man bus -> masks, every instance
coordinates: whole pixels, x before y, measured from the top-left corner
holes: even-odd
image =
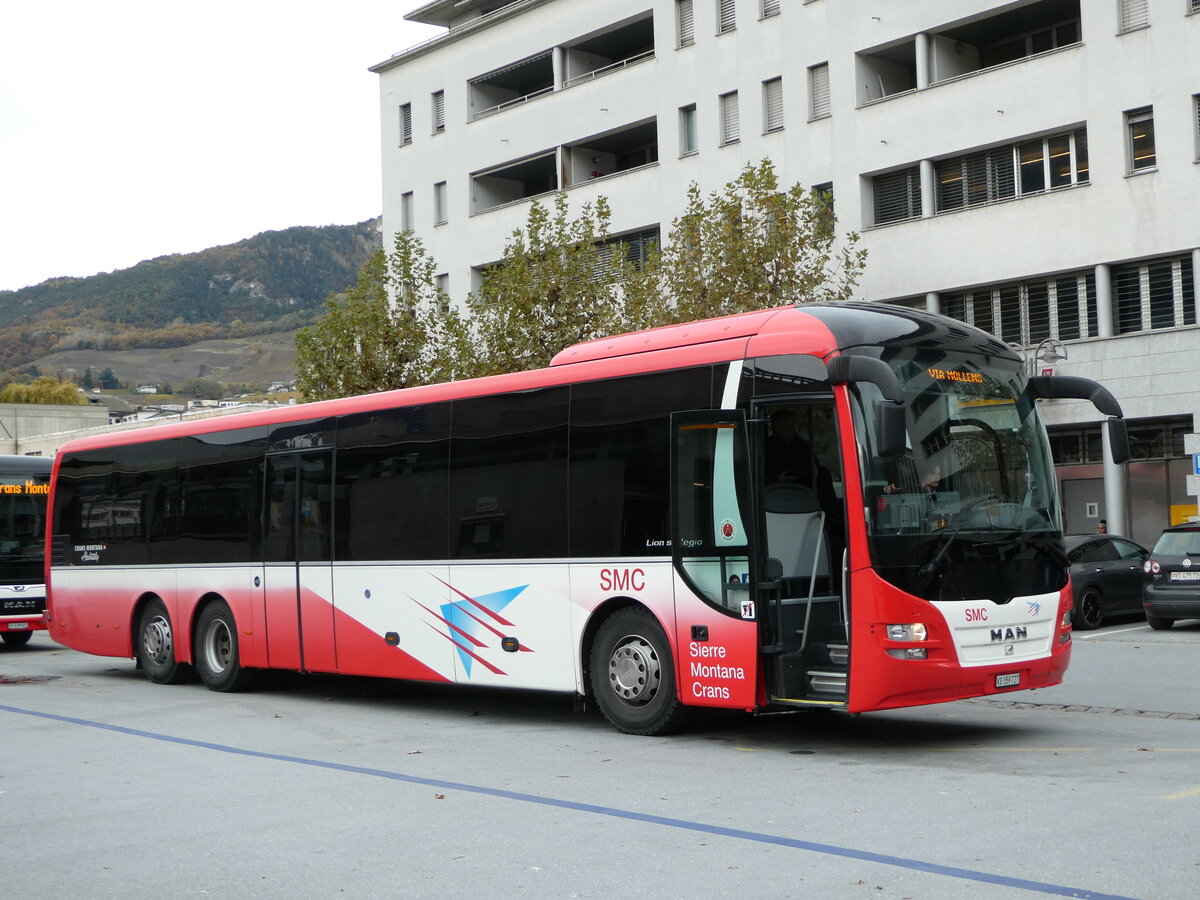
[[[5,645],[16,646],[28,643],[34,631],[44,629],[45,590],[44,561],[45,530],[51,459],[39,457],[2,455],[0,459],[0,639]]]
[[[1003,342],[958,321],[875,303],[773,309],[584,343],[561,352],[546,369],[349,398],[77,440],[61,448],[54,473],[49,621],[55,640],[94,654],[134,658],[151,681],[172,684],[194,673],[214,691],[239,690],[267,668],[577,692],[591,698],[616,728],[657,735],[675,728],[688,707],[778,710],[829,707],[858,713],[1058,684],[1069,662],[1071,603],[1054,471],[1037,397],[1090,397],[1124,435],[1120,409],[1107,392],[1083,378],[1027,377],[1021,360]],[[772,419],[786,418],[808,448],[809,471],[768,484],[762,458]],[[884,492],[901,457],[942,473],[937,491]]]

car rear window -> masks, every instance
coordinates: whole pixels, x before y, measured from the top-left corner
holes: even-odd
[[[1162,534],[1155,545],[1154,550],[1155,554],[1170,555],[1200,554],[1200,530],[1189,530],[1187,531],[1169,531]]]

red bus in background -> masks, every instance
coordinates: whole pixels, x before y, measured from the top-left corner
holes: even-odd
[[[7,645],[23,645],[31,639],[33,631],[45,628],[44,618],[45,600],[44,569],[45,527],[52,461],[48,458],[24,456],[2,455],[0,459],[0,640]]]
[[[80,439],[62,447],[54,463],[48,617],[53,638],[86,653],[134,658],[151,681],[173,684],[193,673],[215,691],[242,690],[261,669],[272,668],[573,692],[591,698],[616,728],[654,735],[677,727],[688,706],[756,711],[830,707],[857,713],[1058,684],[1069,662],[1071,603],[1054,471],[1037,397],[1088,397],[1111,419],[1115,458],[1122,457],[1123,419],[1110,394],[1083,378],[1026,376],[1022,362],[1005,344],[956,320],[879,304],[783,307],[589,342],[565,350],[545,369]]]

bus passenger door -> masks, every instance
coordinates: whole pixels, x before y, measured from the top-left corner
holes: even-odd
[[[769,699],[778,704],[840,706],[846,702],[849,652],[845,604],[842,591],[846,523],[835,404],[830,396],[778,396],[755,406],[755,420],[762,426],[759,430],[762,546],[772,580],[763,611],[765,666]]]
[[[336,671],[331,555],[332,519],[332,453],[326,450],[269,456],[267,460],[264,538],[265,615],[269,666],[276,668],[329,672]]]
[[[758,658],[758,594],[760,573],[754,563],[753,515],[746,421],[740,409],[673,413],[672,418],[672,555],[674,575],[676,663],[682,700],[687,704],[748,709],[757,706]]]

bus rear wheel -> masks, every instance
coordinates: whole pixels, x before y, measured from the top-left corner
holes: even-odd
[[[166,607],[161,600],[155,599],[146,605],[139,616],[136,640],[136,658],[148,679],[157,684],[176,684],[184,681],[191,675],[191,666],[178,662],[175,651],[173,627]]]
[[[222,601],[215,601],[208,604],[201,613],[195,631],[195,643],[193,656],[197,672],[201,680],[210,690],[222,692],[236,692],[249,688],[256,674],[255,670],[244,668],[240,663],[238,636],[235,620],[228,605]]]
[[[32,632],[28,631],[10,631],[3,633],[0,637],[5,645],[12,646],[19,646],[27,644],[32,639]]]
[[[677,696],[674,665],[666,635],[653,616],[643,609],[629,608],[617,611],[602,622],[593,643],[590,664],[590,680],[596,702],[606,719],[621,732],[640,735],[661,735],[676,730],[681,726],[685,710]]]

